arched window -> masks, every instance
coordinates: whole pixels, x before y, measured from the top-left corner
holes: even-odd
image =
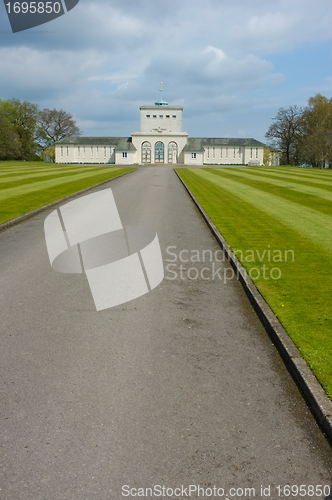
[[[177,143],[172,141],[172,142],[169,143],[168,148],[168,163],[177,163],[178,148]]]
[[[142,163],[151,163],[151,143],[147,141],[142,144],[141,153],[141,159]]]
[[[162,164],[164,161],[164,143],[163,143],[159,141],[155,145],[155,162],[157,163],[161,162]]]

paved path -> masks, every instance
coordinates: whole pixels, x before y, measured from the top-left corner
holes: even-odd
[[[181,250],[195,251],[201,258],[203,250],[218,251],[218,246],[174,172],[168,167],[141,167],[138,171],[110,183],[124,225],[151,226],[157,230],[166,265],[173,264],[159,287],[134,301],[96,313],[84,275],[57,274],[50,267],[44,241],[43,222],[49,210],[0,234],[3,282],[2,309],[2,383],[1,500],[117,500],[135,497],[122,495],[123,484],[135,488],[153,488],[155,484],[173,488],[193,486],[225,488],[225,498],[251,498],[248,488],[256,488],[256,498],[262,498],[259,487],[271,485],[271,499],[279,498],[275,489],[279,485],[329,485],[332,479],[332,454],[278,355],[255,315],[239,283],[233,280],[226,283],[216,275],[214,280],[173,278],[181,262],[169,263]],[[214,265],[223,278],[223,262],[182,263],[185,268],[196,267],[206,278]],[[166,498],[186,498],[168,490]],[[295,495],[290,498],[320,498],[324,496]],[[242,488],[235,496],[231,487]]]

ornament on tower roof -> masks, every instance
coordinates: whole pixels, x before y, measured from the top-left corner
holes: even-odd
[[[163,89],[162,87],[163,83],[161,82],[160,81],[161,88],[159,89],[160,91],[160,100],[156,102],[155,101],[155,106],[168,106],[168,102],[164,101],[162,98]]]

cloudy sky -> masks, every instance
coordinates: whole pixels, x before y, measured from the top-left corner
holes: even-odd
[[[61,17],[41,26],[13,34],[2,1],[0,7],[0,99],[15,98],[35,102],[42,108],[63,109],[73,115],[84,135],[101,136],[129,136],[131,132],[139,130],[139,105],[153,103],[160,98],[160,82],[163,82],[163,98],[171,104],[184,106],[183,130],[196,137],[252,137],[265,142],[265,133],[278,109],[295,104],[305,106],[310,96],[320,93],[328,97],[332,96],[332,71],[331,40],[332,1],[327,0],[81,0],[76,7]]]

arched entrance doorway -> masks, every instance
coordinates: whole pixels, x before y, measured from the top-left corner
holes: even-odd
[[[141,153],[141,159],[142,163],[151,163],[151,143],[147,141],[142,144]]]
[[[155,162],[158,163],[164,163],[164,143],[159,141],[155,145]]]
[[[173,141],[169,143],[168,148],[168,163],[177,163],[178,149],[177,143]]]

